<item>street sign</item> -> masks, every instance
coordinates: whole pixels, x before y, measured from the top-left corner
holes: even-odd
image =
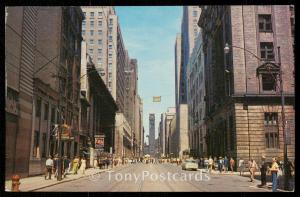
[[[97,136],[97,138],[95,135],[95,149],[104,149],[104,136],[99,136],[101,135]]]

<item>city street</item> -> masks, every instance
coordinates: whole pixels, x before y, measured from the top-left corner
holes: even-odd
[[[116,171],[106,172],[93,177],[92,176],[69,182],[60,184],[35,191],[55,191],[88,192],[126,192],[124,191],[133,192],[143,192],[152,191],[175,192],[185,191],[186,192],[213,192],[229,191],[238,192],[265,192],[270,190],[255,187],[261,182],[255,180],[252,184],[247,177],[243,177],[233,174],[220,175],[216,174],[209,175],[206,173],[202,173],[202,182],[200,179],[201,171],[183,171],[180,166],[178,166],[171,164],[143,164],[139,163],[137,164],[130,164]],[[168,173],[170,174],[169,179],[168,178]],[[208,180],[206,176],[210,177]],[[197,173],[199,176],[195,176]],[[173,180],[173,174],[175,177]],[[193,177],[190,180],[189,177]],[[165,179],[161,178],[164,176]],[[179,174],[174,175],[175,173]]]

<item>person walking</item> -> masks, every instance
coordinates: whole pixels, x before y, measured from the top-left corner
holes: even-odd
[[[73,166],[72,164],[73,168],[72,170],[74,174],[77,174],[78,169],[79,165],[79,158],[77,157],[75,157],[73,161]]]
[[[66,176],[69,172],[69,166],[70,160],[66,157],[68,156],[64,156],[63,163],[63,177],[67,177]]]
[[[230,161],[230,165],[231,173],[233,173],[235,164],[235,160],[231,157]]]
[[[272,158],[272,165],[270,171],[271,171],[272,179],[272,192],[276,192],[277,190],[277,175],[279,168],[279,166],[276,160],[276,158]]]
[[[220,173],[222,173],[223,165],[223,158],[221,157],[219,157],[218,164],[218,169]]]
[[[240,176],[242,176],[243,175],[244,169],[245,168],[244,161],[241,157],[239,160],[239,162],[238,166],[239,164],[238,168],[239,166]]]
[[[211,173],[213,165],[213,160],[210,155],[208,162],[209,172],[210,173]]]
[[[224,158],[224,172],[227,173],[228,169],[228,160],[226,156]]]
[[[58,161],[59,163],[58,157],[59,156],[55,155],[53,162],[54,163],[53,168],[54,177],[56,178],[58,174]]]
[[[82,175],[85,175],[86,164],[86,160],[84,156],[81,161],[80,171]]]
[[[253,182],[254,181],[256,169],[258,168],[256,163],[254,159],[251,159],[249,163],[250,178],[250,182]]]
[[[265,161],[265,157],[263,154],[260,168],[261,174],[261,186],[265,186],[266,184],[266,179],[267,165]]]
[[[51,157],[52,156],[48,156],[48,159],[46,161],[46,167],[45,180],[46,180],[48,175],[49,175],[48,179],[51,180],[51,176],[53,168],[53,164],[54,166],[53,161]]]

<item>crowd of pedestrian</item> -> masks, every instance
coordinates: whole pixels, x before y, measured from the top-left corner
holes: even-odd
[[[78,174],[78,171],[80,171],[80,173],[84,175],[85,173],[86,165],[86,161],[85,157],[80,158],[77,156],[72,159],[74,160],[69,159],[67,156],[63,156],[61,163],[62,162],[61,167],[62,171],[61,172],[62,178],[64,178],[68,175],[66,174]],[[45,180],[49,179],[50,181],[53,173],[55,178],[58,176],[59,170],[59,160],[58,155],[53,156],[53,160],[51,156],[48,156],[47,160],[46,160],[45,179]]]

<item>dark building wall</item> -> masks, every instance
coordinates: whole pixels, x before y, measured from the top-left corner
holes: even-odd
[[[33,67],[35,60],[34,51],[35,53],[36,33],[36,29],[37,11],[36,7],[8,7],[8,13],[5,39],[6,63],[8,69],[7,78],[8,90],[6,102],[6,173],[6,177],[11,176],[14,172],[24,177],[28,175],[29,168],[28,164],[30,155],[30,142],[32,126],[33,73]]]

